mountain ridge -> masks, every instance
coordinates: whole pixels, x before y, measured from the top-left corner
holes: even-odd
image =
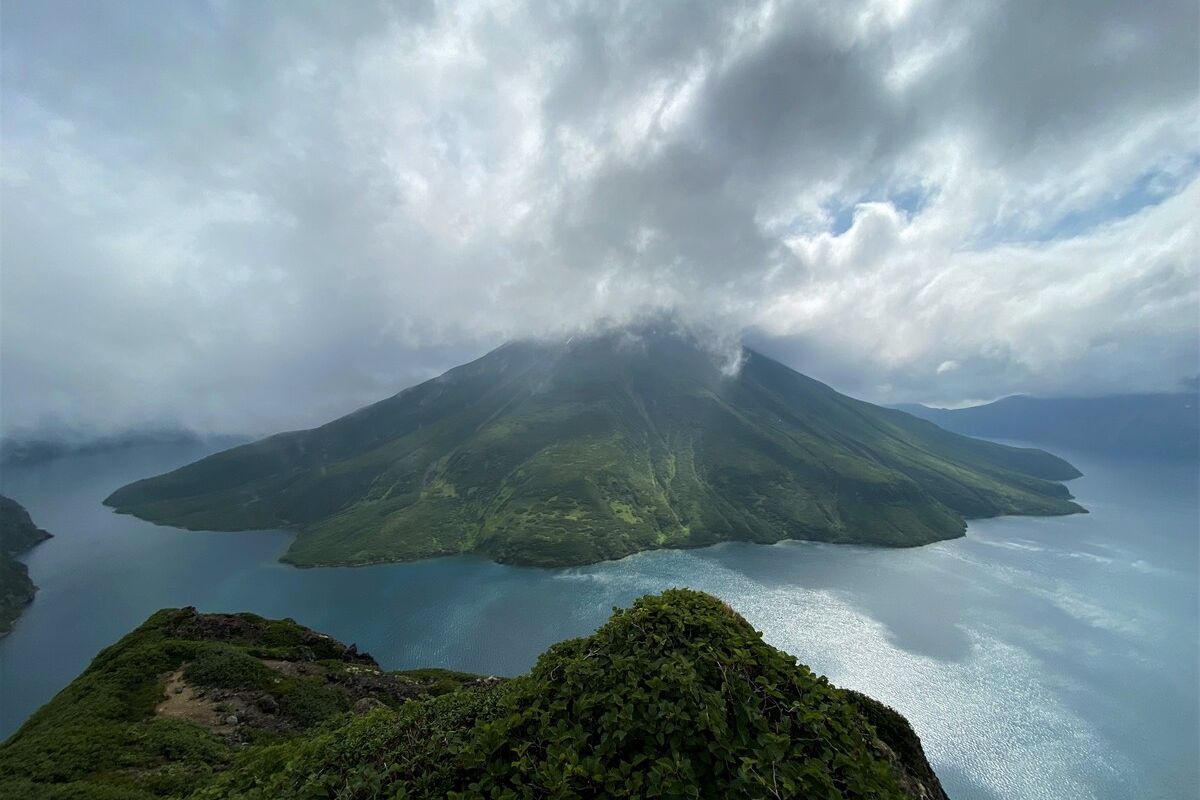
[[[587,637],[560,642],[546,650],[527,674],[508,679],[464,674],[435,668],[387,672],[367,654],[294,622],[243,614],[201,614],[194,608],[164,609],[96,656],[88,668],[0,746],[0,795],[9,797],[102,798],[109,800],[298,800],[325,796],[359,800],[384,797],[832,797],[877,800],[945,800],[946,795],[907,719],[881,702],[831,683],[771,644],[727,604],[701,592],[674,589],[635,600]]]
[[[1085,451],[1130,456],[1165,457],[1200,461],[1200,392],[1187,392],[1109,395],[1096,397],[1038,397],[1020,394],[1008,396],[990,403],[951,409],[914,404],[898,405],[894,407],[953,431],[967,435],[1059,445]]]
[[[855,400],[750,349],[735,351],[741,368],[730,375],[728,356],[673,329],[625,329],[559,342],[512,342],[444,374],[312,430],[278,434],[116,490],[105,504],[155,522],[193,529],[242,530],[285,527],[300,532],[284,560],[300,565],[373,563],[476,551],[499,561],[545,566],[589,563],[662,547],[698,547],[730,539],[772,542],[788,538],[910,546],[962,535],[966,518],[1012,513],[1057,514],[1082,512],[1059,482],[1079,475],[1069,463],[1047,453],[967,439],[897,411]]]

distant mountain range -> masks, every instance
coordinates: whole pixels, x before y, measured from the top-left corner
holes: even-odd
[[[560,342],[512,342],[471,363],[316,429],[282,434],[219,453],[172,472],[124,486],[105,500],[111,507],[155,522],[193,529],[232,530],[291,528],[300,532],[284,559],[297,565],[360,564],[474,552],[505,562],[537,565],[584,564],[656,548],[701,546],[732,539],[772,543],[787,538],[897,546],[919,545],[964,534],[964,518],[1014,514],[1057,515],[1082,511],[1060,482],[1079,475],[1074,466],[1043,451],[997,445],[959,436],[901,412],[854,400],[749,349],[733,353],[742,363],[734,375],[721,368],[726,360],[668,326],[646,326]]]
[[[25,466],[42,463],[70,455],[81,455],[104,452],[130,447],[147,445],[196,443],[202,439],[198,434],[182,429],[152,429],[143,431],[128,431],[116,434],[92,435],[73,433],[13,437],[0,441],[0,466]]]
[[[1059,445],[1073,449],[1124,455],[1200,459],[1200,396],[1196,393],[1109,396],[1094,398],[1039,398],[1017,395],[982,405],[957,409],[932,408],[921,405],[901,405],[896,408],[930,421],[948,430],[972,436],[1033,442],[1042,445]]]

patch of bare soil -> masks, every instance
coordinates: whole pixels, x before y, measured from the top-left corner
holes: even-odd
[[[216,734],[226,736],[234,733],[241,720],[247,716],[248,704],[236,696],[217,698],[209,695],[203,690],[189,684],[183,677],[183,667],[169,674],[165,684],[165,697],[155,708],[156,715],[169,718],[185,720],[202,726]]]
[[[296,729],[294,721],[280,714],[278,702],[270,693],[256,690],[238,691],[216,688],[197,687],[187,682],[183,675],[185,666],[165,676],[164,698],[156,707],[155,712],[157,716],[188,721],[199,725],[233,743],[245,741],[251,729],[279,732],[286,732]]]

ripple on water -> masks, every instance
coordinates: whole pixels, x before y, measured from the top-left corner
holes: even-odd
[[[370,651],[391,669],[433,665],[494,674],[522,673],[550,643],[591,632],[614,607],[674,585],[714,592],[735,607],[772,642],[838,683],[867,692],[906,714],[921,736],[927,752],[954,800],[1105,800],[1196,796],[1199,740],[1195,469],[1165,466],[1156,471],[1072,457],[1087,475],[1071,488],[1092,514],[1050,519],[997,519],[972,522],[966,538],[900,551],[794,542],[770,546],[728,544],[700,550],[648,553],[605,564],[551,571],[505,567],[471,557],[351,569],[295,570],[275,562],[289,542],[288,534],[186,534],[110,513],[99,501],[118,485],[192,460],[203,453],[178,446],[58,461],[35,470],[5,470],[3,490],[25,504],[55,538],[30,553],[30,570],[42,591],[14,633],[0,644],[0,735],[8,735],[27,715],[83,669],[96,652],[162,606],[195,605],[203,610],[248,610],[270,616],[288,616]]]

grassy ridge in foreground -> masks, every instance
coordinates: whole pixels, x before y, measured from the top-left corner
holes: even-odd
[[[963,535],[965,519],[1010,514],[1065,514],[1083,511],[1060,482],[1079,475],[1071,465],[1043,451],[1008,447],[956,435],[904,413],[852,399],[748,349],[736,376],[724,373],[715,355],[681,334],[650,328],[582,338],[563,344],[517,342],[397,395],[316,429],[279,435],[219,453],[170,473],[129,484],[108,497],[109,506],[155,522],[193,529],[244,530],[286,527],[299,533],[284,559],[297,565],[362,564],[478,551],[498,561],[546,566],[584,564],[663,547],[696,547],[730,539],[772,543],[786,538],[908,547]]]
[[[529,675],[506,681],[435,671],[383,674],[369,657],[289,621],[272,621],[249,615],[201,615],[190,609],[162,611],[95,659],[92,665],[0,747],[0,796],[140,800],[159,798],[287,800],[291,798],[544,797],[946,798],[911,729],[902,716],[871,699],[836,688],[767,643],[745,621],[714,597],[686,590],[670,590],[619,611],[592,636],[558,644],[542,655]],[[233,710],[225,721],[199,713],[218,701]]]

